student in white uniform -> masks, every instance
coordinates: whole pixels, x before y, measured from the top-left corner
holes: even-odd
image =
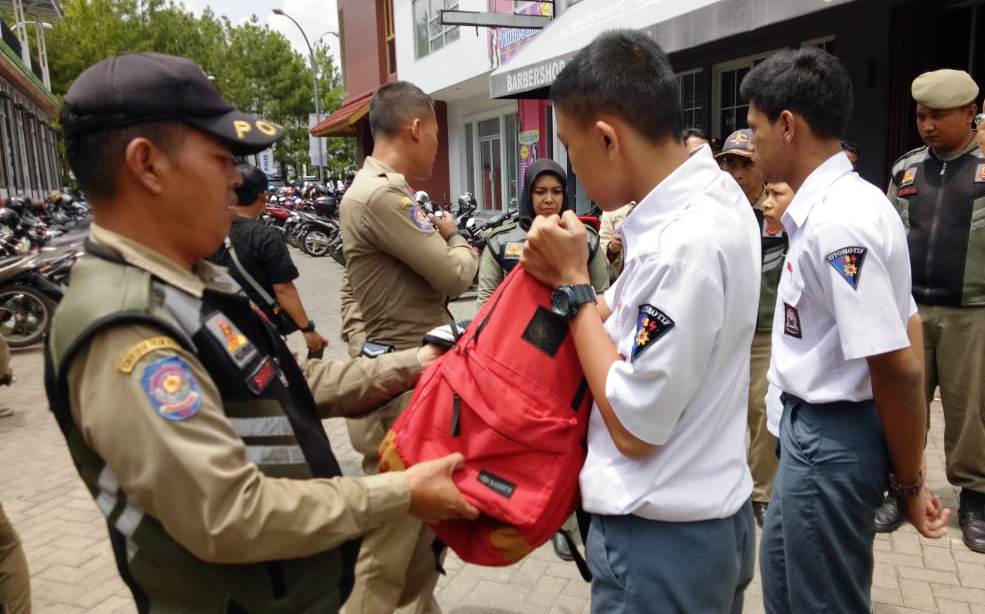
[[[567,318],[595,403],[590,421],[587,459],[580,476],[583,507],[593,515],[587,542],[588,563],[593,573],[592,608],[596,613],[687,612],[720,613],[741,612],[743,592],[753,576],[755,532],[751,503],[752,480],[746,462],[745,440],[750,348],[757,314],[760,277],[760,233],[746,197],[732,178],[719,169],[707,145],[689,155],[681,139],[676,79],[665,54],[653,39],[635,31],[612,31],[599,36],[564,68],[552,87],[559,136],[568,149],[569,159],[592,199],[609,211],[636,200],[637,206],[621,227],[626,259],[623,274],[605,295],[596,299],[589,283],[584,229],[574,214],[537,219],[530,232],[522,261],[529,272],[555,289],[553,310]]]
[[[857,176],[840,143],[852,109],[852,86],[846,71],[836,58],[816,48],[777,53],[753,69],[742,83],[741,96],[750,102],[747,121],[754,132],[754,158],[768,182],[784,181],[797,193],[781,219],[791,241],[779,287],[773,331],[773,357],[768,379],[782,392],[783,412],[780,427],[781,459],[761,539],[760,562],[766,612],[869,612],[873,564],[874,514],[889,479],[908,520],[927,538],[945,535],[948,513],[926,486],[923,451],[927,407],[924,399],[921,322],[911,295],[910,263],[903,223],[881,191]]]

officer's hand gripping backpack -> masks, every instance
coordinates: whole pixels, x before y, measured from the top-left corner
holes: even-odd
[[[381,471],[394,470],[461,451],[466,464],[453,478],[465,498],[483,513],[477,521],[445,521],[433,527],[436,534],[466,562],[492,566],[511,565],[548,540],[570,516],[578,500],[578,477],[586,455],[585,440],[592,401],[566,321],[549,310],[551,290],[527,274],[523,267],[516,267],[484,306],[452,350],[433,363],[422,376],[411,401],[380,446]]]

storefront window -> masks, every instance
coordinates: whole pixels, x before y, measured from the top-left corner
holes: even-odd
[[[742,100],[739,91],[742,81],[752,68],[757,65],[773,53],[771,52],[716,65],[714,69],[715,106],[713,116],[713,136],[724,138],[736,130],[748,127],[747,120],[748,103]]]
[[[705,111],[706,87],[703,72],[700,68],[682,73],[677,75],[678,80],[680,101],[682,109],[682,124],[684,128],[694,128],[705,129]]]
[[[446,26],[441,23],[441,10],[458,9],[459,0],[413,0],[413,6],[415,26],[415,43],[416,57],[420,59],[460,38],[459,26]]]
[[[517,158],[519,145],[518,140],[517,117],[514,113],[505,117],[504,135],[506,144],[505,150],[506,156],[507,200],[508,207],[513,207],[512,201],[518,198],[519,191],[518,180],[518,163]]]
[[[478,122],[480,192],[478,196],[481,208],[487,211],[497,211],[503,209],[502,192],[502,172],[500,122],[498,118]]]

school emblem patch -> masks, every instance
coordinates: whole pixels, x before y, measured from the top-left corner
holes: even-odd
[[[233,323],[220,313],[216,313],[206,320],[205,327],[222,346],[239,368],[245,368],[256,356],[258,352],[254,346],[249,340]]]
[[[631,362],[635,360],[644,350],[668,332],[675,326],[675,322],[661,310],[650,304],[640,305],[631,357]]]
[[[523,243],[508,243],[504,249],[504,257],[508,259],[518,259],[522,256],[523,248]]]
[[[166,419],[174,421],[183,421],[196,415],[200,410],[202,398],[198,383],[185,361],[178,357],[168,357],[156,361],[145,367],[142,378],[142,384],[149,400],[157,413]]]
[[[917,174],[917,167],[911,167],[906,169],[901,179],[900,183],[900,187],[906,186],[911,184],[915,181]]]
[[[857,289],[863,264],[867,252],[866,248],[858,246],[853,246],[840,249],[827,255],[826,259],[845,281],[849,283],[853,289]]]
[[[802,332],[800,319],[798,310],[792,306],[784,302],[785,313],[784,324],[784,332],[785,334],[799,339],[802,338]]]
[[[418,206],[415,206],[410,209],[410,217],[414,224],[420,229],[425,232],[433,232],[434,228],[425,211]]]

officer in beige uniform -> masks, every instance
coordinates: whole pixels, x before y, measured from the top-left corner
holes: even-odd
[[[623,270],[625,260],[623,239],[622,235],[618,232],[621,225],[632,211],[636,204],[631,202],[614,211],[604,211],[600,218],[600,226],[599,231],[600,247],[605,254],[609,264],[609,277],[610,285],[614,283]]]
[[[464,292],[475,277],[479,260],[450,217],[428,216],[417,204],[408,182],[429,179],[438,145],[438,126],[431,98],[409,82],[392,82],[378,89],[371,102],[370,122],[375,141],[374,149],[341,202],[340,215],[349,284],[363,318],[366,341],[374,347],[401,349],[418,346],[427,330],[449,322],[447,300]],[[388,614],[393,611],[422,612],[438,610],[432,594],[438,578],[433,533],[416,519],[406,515],[366,534],[357,567],[357,585],[345,611],[349,614]],[[364,455],[364,469],[368,475],[378,471],[377,449],[390,426],[411,398],[407,393],[368,418],[349,421],[349,435],[354,448]]]
[[[722,169],[729,173],[740,186],[753,209],[760,230],[762,257],[762,272],[756,330],[751,348],[747,430],[749,439],[748,461],[754,484],[752,499],[754,513],[757,524],[762,527],[778,463],[776,452],[776,438],[768,431],[766,411],[767,374],[770,364],[771,334],[777,289],[788,240],[781,229],[769,230],[762,208],[768,197],[762,174],[752,158],[752,130],[742,128],[732,133],[726,140],[722,150],[716,157]]]
[[[921,74],[912,84],[912,95],[917,104],[916,125],[925,146],[905,154],[894,164],[888,194],[900,213],[906,228],[913,280],[913,294],[923,322],[926,395],[929,403],[939,385],[945,424],[944,440],[946,471],[949,482],[960,489],[959,522],[967,548],[985,554],[985,340],[985,156],[979,148],[973,131],[979,88],[970,75],[962,71],[946,69]],[[875,516],[880,531],[894,531],[902,522],[896,503],[890,498]]]
[[[355,537],[409,510],[427,520],[476,515],[449,480],[458,458],[450,457],[400,473],[362,478],[342,478],[320,419],[367,411],[413,385],[422,364],[435,355],[430,348],[344,363],[311,361],[301,370],[273,327],[224,270],[202,260],[220,245],[230,228],[239,178],[232,155],[260,152],[282,136],[281,128],[237,111],[221,97],[199,67],[185,59],[156,54],[132,54],[104,60],[83,72],[66,94],[61,117],[69,163],[92,204],[94,220],[84,254],[73,271],[72,285],[57,311],[46,349],[45,385],[51,407],[81,477],[105,517],[119,571],[132,592],[139,612],[337,612],[351,587]]]

